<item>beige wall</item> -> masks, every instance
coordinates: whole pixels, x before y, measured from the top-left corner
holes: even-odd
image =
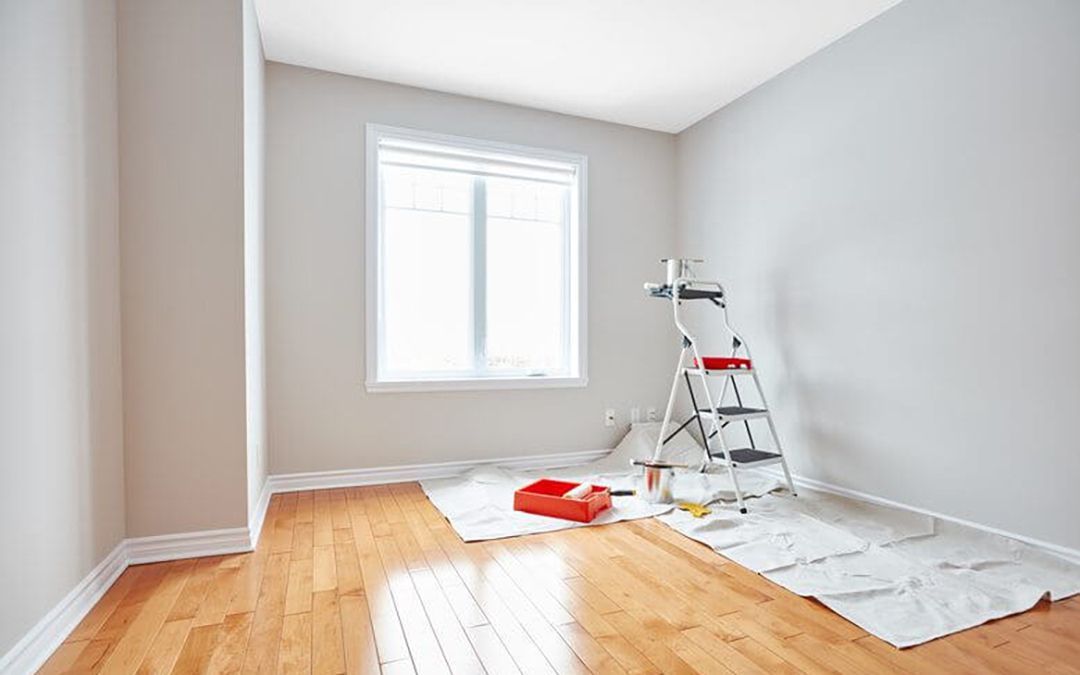
[[[795,469],[811,477],[1070,547],[1080,547],[1080,494],[1075,485],[1080,467],[1072,416],[1080,406],[1080,180],[1080,3],[1050,0],[908,0],[677,137],[681,252],[705,257],[731,293],[733,317],[756,353]]]
[[[271,474],[499,457],[611,447],[626,425],[630,406],[663,406],[677,345],[671,333],[669,309],[643,296],[641,282],[661,276],[657,260],[671,250],[673,239],[673,138],[669,135],[273,63],[267,67],[267,362]],[[589,381],[588,388],[517,391],[369,394],[364,390],[364,126],[367,121],[582,153],[589,157],[588,233]],[[619,410],[619,429],[605,429],[602,419],[606,406]]]
[[[244,183],[242,2],[230,0],[120,0],[119,11],[120,212],[122,265],[124,392],[128,536],[140,536],[241,526],[247,525],[244,287]]]
[[[115,6],[111,0],[45,0],[13,2],[0,2],[0,222],[0,515],[0,658],[124,538],[124,509],[118,270],[116,72]]]

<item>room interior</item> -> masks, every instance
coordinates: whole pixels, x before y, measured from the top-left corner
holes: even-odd
[[[454,3],[319,0],[3,0],[0,4],[0,214],[0,673],[122,672],[509,673],[1080,672],[1080,460],[1070,416],[1080,401],[1080,4],[1066,0],[858,0],[723,2],[462,0]]]

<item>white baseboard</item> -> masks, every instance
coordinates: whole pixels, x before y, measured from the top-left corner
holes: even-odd
[[[0,657],[0,674],[32,673],[40,667],[129,565],[185,558],[248,552],[254,549],[264,522],[271,494],[284,492],[405,482],[453,476],[478,467],[495,465],[518,470],[569,466],[593,461],[607,455],[610,449],[509,458],[277,475],[268,477],[248,527],[125,539],[6,654]],[[1080,563],[1080,551],[1066,547],[805,477],[794,476],[799,485],[867,502],[910,511],[1018,540],[1044,550]],[[780,474],[764,468],[767,473]]]
[[[606,456],[611,450],[592,450],[567,453],[549,454],[510,458],[505,458],[345,470],[272,475],[268,479],[265,494],[310,490],[407,482],[458,475],[474,468],[494,465],[517,470],[560,467],[586,463]],[[1080,565],[1080,550],[1070,548],[903,503],[801,476],[794,476],[797,483],[815,489],[871,503],[918,513],[931,517],[1014,539],[1076,562]],[[769,468],[759,470],[782,478],[782,473]]]
[[[243,527],[125,539],[55,607],[44,617],[6,654],[0,657],[0,675],[33,673],[44,663],[129,565],[208,556],[248,552],[253,550],[263,526],[271,495],[280,492],[403,482],[456,475],[480,466],[498,465],[513,469],[526,469],[565,466],[589,462],[606,455],[610,450],[589,451],[482,460],[271,476],[266,480],[248,527]]]
[[[423,464],[358,469],[271,475],[268,480],[270,493],[278,493],[305,490],[362,486],[406,482],[453,476],[484,466],[498,466],[515,470],[562,467],[590,462],[609,454],[612,450],[606,449],[529,456]]]
[[[867,493],[794,474],[793,479],[796,483],[796,487],[804,486],[821,491],[875,504],[922,514],[930,517],[1013,539],[1080,564],[1080,550],[1075,549],[960,518],[880,497]],[[783,473],[770,467],[759,470],[783,480]]]
[[[208,556],[248,552],[252,551],[253,547],[249,529],[245,527],[233,528],[127,539],[129,564],[139,564]]]
[[[65,639],[128,566],[126,541],[121,541],[113,550],[18,642],[0,660],[0,673],[22,674],[35,672]]]
[[[256,504],[255,513],[249,517],[249,539],[252,551],[257,544],[265,519],[268,508],[271,495],[269,479],[264,479],[258,502]]]
[[[22,675],[35,672],[53,653],[129,565],[207,556],[249,552],[253,550],[264,521],[270,497],[268,480],[264,486],[250,525],[245,527],[125,539],[11,649],[0,658],[0,674]]]
[[[565,466],[589,462],[606,455],[610,450],[589,451],[482,460],[271,476],[266,480],[248,527],[243,527],[125,539],[55,607],[44,617],[6,654],[0,657],[0,675],[32,673],[42,665],[129,565],[207,556],[248,552],[253,550],[263,526],[271,495],[278,492],[403,482],[456,475],[480,466],[498,465],[513,469],[526,469]]]

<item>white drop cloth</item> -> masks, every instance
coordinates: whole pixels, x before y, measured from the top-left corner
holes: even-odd
[[[998,618],[1027,610],[1045,595],[1054,600],[1080,593],[1080,566],[1016,541],[909,512],[802,489],[798,498],[772,491],[783,485],[773,477],[751,471],[738,474],[744,494],[759,497],[748,501],[749,514],[740,514],[732,504],[714,503],[712,514],[700,519],[666,505],[652,505],[633,497],[613,497],[613,508],[600,515],[590,526],[653,516],[683,534],[800,595],[813,597],[870,633],[898,647],[912,646]],[[652,457],[659,424],[637,424],[610,455],[587,465],[543,471],[511,471],[495,468],[478,469],[459,477],[421,481],[424,491],[466,542],[586,526],[580,523],[513,511],[513,491],[540,477],[586,481],[618,488],[636,487],[639,471],[630,467],[630,459]],[[676,474],[673,489],[675,500],[703,503],[735,499],[727,474],[702,474],[692,471]],[[666,447],[665,460],[699,465],[703,452],[695,440],[683,431]]]
[[[610,454],[592,463],[566,468],[531,471],[512,471],[495,467],[479,468],[458,477],[423,480],[421,486],[432,502],[447,518],[454,529],[464,541],[479,541],[650,517],[664,513],[674,508],[669,504],[649,504],[635,497],[612,497],[613,505],[589,524],[513,511],[513,491],[543,477],[594,483],[617,489],[632,489],[637,487],[641,470],[630,465],[631,460],[650,458],[653,454],[660,425],[656,423],[633,424],[631,430]],[[705,503],[720,499],[733,499],[734,495],[728,475],[689,473],[676,474],[673,484],[674,500]],[[680,432],[665,448],[664,458],[674,463],[700,464],[703,450],[687,432]],[[762,495],[780,485],[775,479],[762,475],[749,477],[740,483],[745,494]]]
[[[664,523],[799,595],[811,596],[870,633],[898,647],[912,646],[1031,608],[1045,595],[1054,600],[1080,593],[1080,566],[1017,541],[908,512],[802,489],[798,498],[773,494],[749,502],[750,514],[742,515],[730,506],[714,508],[714,513],[699,520],[677,510],[658,518]]]
[[[926,516],[836,497],[828,494],[803,490],[798,498],[782,495],[770,494],[749,503],[749,513],[741,514],[735,508],[718,506],[712,515],[698,520],[685,512],[676,511],[661,517],[661,521],[687,536],[703,543],[745,567],[759,573],[798,563],[865,550],[872,543],[883,544],[933,532],[932,520]]]

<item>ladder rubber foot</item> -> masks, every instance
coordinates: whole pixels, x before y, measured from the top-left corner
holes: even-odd
[[[745,514],[748,512],[746,508],[741,508],[740,511],[741,514]]]

